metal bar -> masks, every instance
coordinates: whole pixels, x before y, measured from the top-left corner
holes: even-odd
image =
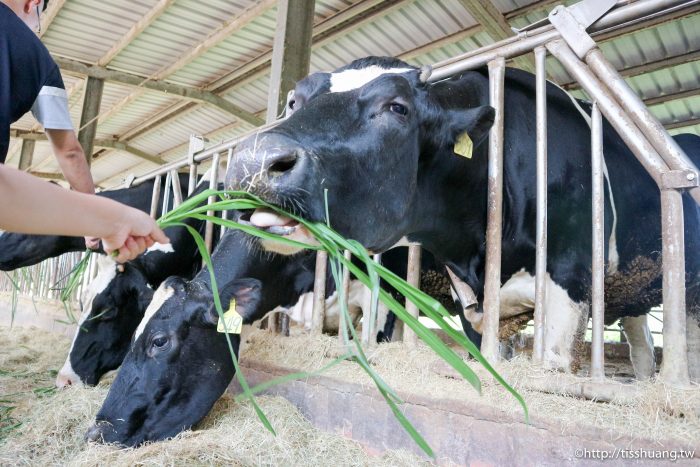
[[[664,343],[662,367],[660,373],[660,378],[667,384],[675,386],[689,386],[686,327],[685,274],[684,227],[682,193],[676,190],[661,190],[663,281],[663,339]]]
[[[496,110],[494,123],[490,131],[489,142],[487,220],[486,243],[486,259],[484,293],[484,308],[481,352],[488,361],[494,363],[499,359],[499,346],[498,337],[501,277],[501,252],[503,197],[503,171],[504,91],[505,59],[500,57],[488,63],[489,73],[489,84],[490,104]]]
[[[323,251],[318,251],[316,256],[315,273],[313,298],[312,324],[311,329],[312,333],[321,334],[323,329],[323,325],[325,317],[326,276],[327,274],[327,252]]]
[[[352,323],[347,323],[346,320],[345,314],[342,309],[339,312],[339,337],[343,345],[349,345],[349,331],[347,328],[348,324],[352,325]],[[344,294],[346,304],[348,303],[350,290],[350,269],[344,266],[342,277],[343,294]],[[345,250],[344,254],[344,258],[350,262],[352,255],[349,250]]]
[[[546,44],[548,49],[583,87],[586,91],[598,104],[602,113],[617,131],[620,136],[660,188],[663,186],[662,173],[667,172],[668,167],[642,133],[623,109],[587,67],[561,39]]]
[[[422,253],[420,244],[413,243],[408,246],[407,282],[412,286],[418,288],[420,287],[420,273],[421,257]],[[403,341],[410,345],[417,345],[417,336],[413,330],[409,327],[404,325],[403,330]],[[414,303],[407,299],[406,298],[405,307],[410,315],[417,319],[419,318],[419,309]]]
[[[166,214],[169,210],[170,198],[170,194],[172,183],[172,171],[167,173],[165,181],[165,186],[163,191],[164,195],[163,196],[161,213]]]
[[[536,74],[536,157],[537,161],[536,202],[537,206],[536,219],[536,280],[534,324],[533,360],[539,363],[543,362],[544,348],[546,288],[547,253],[547,112],[546,89],[546,49],[541,46],[535,48]]]
[[[220,154],[216,153],[213,158],[210,173],[209,188],[216,190],[218,185],[218,175],[220,159]],[[205,225],[205,244],[208,252],[211,253],[213,240],[214,229],[214,225],[211,221],[207,221]],[[207,199],[209,204],[213,204],[216,200],[216,196],[211,196]],[[207,216],[214,216],[215,214],[213,210],[207,210]]]
[[[182,190],[178,171],[173,170],[169,172],[171,177],[172,182],[173,200],[173,208],[177,208],[181,204],[183,199],[182,194]]]
[[[162,178],[159,175],[154,181],[150,211],[150,216],[155,219],[157,217],[158,203],[160,198]]]
[[[592,327],[591,354],[591,378],[600,380],[604,379],[604,268],[605,263],[604,258],[604,184],[603,161],[603,135],[602,118],[598,105],[594,101],[591,116],[591,160],[592,182]]]
[[[434,82],[464,71],[477,68],[487,64],[498,57],[511,58],[527,53],[536,47],[561,37],[552,25],[546,25],[476,50],[433,64],[433,72],[428,81]],[[691,2],[679,0],[648,0],[626,4],[622,2],[590,27],[591,34],[594,38],[597,33],[609,33],[608,29],[620,27],[625,23],[666,9],[670,9]]]
[[[195,189],[197,184],[198,168],[198,163],[193,163],[189,165],[189,170],[188,193],[188,197],[193,193]],[[133,183],[136,184],[136,182]]]
[[[31,139],[23,139],[21,148],[20,157],[18,165],[18,169],[23,171],[26,170],[32,166],[34,152],[36,141]]]
[[[226,173],[227,175],[231,166],[233,155],[233,148],[229,148],[227,152],[226,169],[225,175]],[[288,315],[286,321],[283,316],[282,323],[284,329],[285,321],[287,328],[285,335],[289,336],[289,326]],[[229,217],[229,211],[222,211],[221,214],[222,219],[227,220]],[[227,230],[224,226],[220,226],[220,236],[223,237]],[[224,185],[224,189],[228,189],[228,187]]]
[[[606,84],[623,108],[644,134],[670,169],[688,171],[688,180],[698,180],[698,169],[658,120],[634,91],[605,58],[599,48],[594,48],[585,56],[586,63],[602,82]],[[689,190],[692,197],[700,205],[700,187],[697,186]]]

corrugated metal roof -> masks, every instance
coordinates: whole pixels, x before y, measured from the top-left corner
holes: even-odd
[[[371,0],[316,0],[315,16],[317,24],[365,1],[371,1],[370,11],[362,13],[364,19],[324,39],[324,44],[312,48],[311,71],[334,69],[360,57],[374,55],[408,56],[409,62],[420,65],[434,63],[492,43],[492,38],[482,31],[470,36],[462,33],[477,24],[461,0],[407,0],[385,4]],[[214,142],[238,135],[251,127],[212,105],[189,104],[176,96],[108,82],[104,89],[97,135],[99,139],[120,139],[138,149],[169,161],[184,156],[190,134],[203,133]],[[109,62],[108,68],[148,77],[166,70],[239,14],[256,6],[259,2],[251,0],[175,0]],[[52,53],[94,65],[120,42],[130,29],[157,6],[158,0],[105,0],[98,3],[85,0],[67,0],[42,38]],[[239,74],[249,63],[271,51],[276,23],[276,8],[272,6],[164,78],[171,83],[209,89],[231,74]],[[623,36],[601,44],[601,48],[614,66],[624,68],[653,62],[667,57],[700,50],[700,13]],[[700,61],[695,61],[628,78],[629,84],[645,99],[687,91],[684,97],[652,106],[652,110],[664,123],[697,119],[700,115],[700,98],[688,94],[699,85]],[[106,149],[97,157],[93,169],[94,179],[116,184],[127,173],[139,174],[152,169],[154,165],[126,152]],[[234,79],[224,98],[250,112],[263,114],[267,101],[270,71],[264,71],[242,81]],[[511,25],[521,27],[542,18],[559,2],[547,0],[491,0],[498,10],[506,15]],[[65,75],[66,88],[71,90],[71,114],[77,129],[82,105],[84,79]],[[47,143],[38,142],[33,166],[45,171],[57,170]],[[547,69],[552,80],[563,84],[572,80],[556,61],[550,57]],[[25,116],[11,127],[26,131],[39,129],[31,116]],[[20,144],[13,138],[9,162],[16,160]],[[700,124],[673,130],[698,132]],[[439,47],[425,47],[442,39]]]

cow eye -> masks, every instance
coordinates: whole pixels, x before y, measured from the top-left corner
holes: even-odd
[[[293,100],[290,100],[288,105],[291,110],[294,110],[294,108],[296,104],[296,100],[292,99]]]
[[[389,107],[390,111],[399,115],[403,116],[407,115],[408,111],[408,109],[403,105],[399,103],[394,102],[392,103],[391,103]]]
[[[169,340],[167,336],[165,335],[157,335],[153,338],[152,342],[152,346],[155,348],[161,349],[166,346]]]

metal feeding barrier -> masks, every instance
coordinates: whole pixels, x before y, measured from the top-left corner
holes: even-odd
[[[557,59],[593,100],[591,119],[592,173],[592,328],[591,375],[593,382],[605,382],[603,367],[604,206],[602,136],[602,116],[606,117],[656,183],[661,192],[663,259],[663,328],[664,354],[661,377],[664,382],[676,385],[687,385],[689,381],[686,351],[685,286],[682,191],[686,190],[700,204],[697,169],[639,98],[604,57],[592,37],[613,32],[644,20],[669,16],[698,2],[673,0],[595,1],[586,0],[568,8],[561,6],[551,12],[547,20],[520,30],[516,36],[435,64],[427,81],[435,82],[472,69],[488,65],[490,88],[490,104],[497,111],[489,139],[487,245],[485,279],[482,352],[491,362],[498,360],[499,293],[501,285],[501,242],[502,236],[504,81],[506,60],[533,52],[536,66],[536,158],[537,170],[536,257],[533,361],[543,361],[546,317],[544,312],[547,253],[547,168],[546,57],[548,52]],[[151,214],[155,216],[161,193],[161,177],[165,174],[165,193],[173,192],[173,205],[178,205],[183,199],[178,172],[186,166],[189,170],[188,195],[195,189],[199,164],[212,159],[209,186],[216,189],[222,155],[226,154],[226,170],[230,166],[234,148],[248,137],[274,127],[274,121],[231,140],[206,148],[204,138],[192,136],[187,157],[164,165],[142,176],[128,178],[127,186],[136,185],[155,178]],[[324,320],[327,255],[320,251],[317,258],[312,327],[313,332],[321,332]],[[76,258],[75,254],[68,254],[29,269],[41,277],[61,278],[70,270],[68,258]],[[417,288],[420,284],[420,245],[413,244],[409,246],[408,281]],[[363,340],[371,341],[370,335],[376,335],[376,321],[365,318]],[[416,343],[416,335],[409,329],[399,328],[395,332],[407,342]],[[463,283],[458,294],[471,304],[475,295]],[[52,294],[51,288],[28,285],[26,280],[19,279],[20,290],[28,291],[27,287],[39,287],[41,293]],[[207,247],[212,248],[213,226],[207,223],[205,238]],[[405,306],[417,319],[419,310],[409,302]],[[169,196],[163,196],[162,212],[167,212]],[[277,319],[269,319],[269,328],[277,330]],[[1,277],[0,286],[5,290],[9,277]],[[343,287],[348,291],[350,277],[343,277]]]

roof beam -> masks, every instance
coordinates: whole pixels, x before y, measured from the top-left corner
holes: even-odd
[[[700,124],[700,117],[696,117],[686,120],[664,123],[664,127],[668,130],[693,126]]]
[[[52,0],[49,4],[47,11],[42,14],[40,20],[41,26],[38,35],[40,38],[44,36],[52,23],[63,6],[66,0]]]
[[[33,171],[28,172],[33,176],[44,179],[57,180],[65,180],[64,176],[60,173],[47,172]]]
[[[700,95],[700,86],[696,85],[696,86],[690,89],[664,94],[661,94],[657,96],[649,97],[643,100],[644,104],[649,107],[660,104],[662,104],[669,101],[682,99],[690,97],[694,97]]]
[[[120,40],[116,42],[109,51],[98,60],[97,66],[105,66],[125,48],[149,26],[165,12],[175,0],[159,0],[157,4],[142,18],[134,24]]]
[[[147,161],[160,165],[167,163],[164,159],[147,153],[134,147],[123,141],[107,139],[100,140],[95,140],[94,145],[97,147],[107,148],[126,152]]]
[[[93,66],[77,61],[61,57],[54,56],[54,59],[61,69],[69,72],[137,87],[141,87],[196,101],[213,105],[231,114],[240,119],[257,126],[262,125],[263,121],[251,113],[233,104],[221,97],[211,92],[192,87],[178,85],[158,80],[151,80],[143,77],[98,66]]]
[[[495,42],[505,39],[515,35],[506,19],[494,5],[491,0],[483,0],[479,1],[471,0],[460,0],[463,5],[471,15],[484,29]],[[521,57],[517,57],[514,61],[517,66],[533,73],[535,68],[531,55]]]
[[[669,56],[662,59],[628,67],[618,70],[619,74],[624,77],[632,77],[657,71],[665,68],[669,68],[680,65],[700,60],[700,50],[695,50],[673,56]],[[564,89],[572,90],[580,89],[580,85],[576,82],[572,81],[561,85]]]

